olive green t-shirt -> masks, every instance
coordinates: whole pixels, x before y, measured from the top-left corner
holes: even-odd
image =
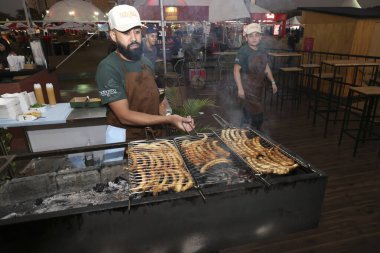
[[[154,69],[151,62],[143,56],[141,58],[139,61],[126,61],[122,59],[114,52],[110,54],[100,62],[97,68],[95,79],[97,84],[99,94],[103,104],[107,104],[111,102],[123,99],[127,99],[125,84],[125,75],[124,69],[121,64],[125,64],[125,70],[128,72],[141,72],[142,70],[141,66],[144,64],[151,68],[152,70]]]

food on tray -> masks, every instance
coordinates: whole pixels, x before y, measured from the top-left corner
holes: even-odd
[[[185,168],[183,161],[178,151],[170,141],[163,140],[161,141],[150,143],[140,143],[134,144],[128,150],[129,167],[134,184],[130,191],[137,192],[152,191],[155,196],[158,192],[173,190],[176,192],[182,192],[187,190],[193,186],[194,184],[192,177]]]
[[[181,143],[181,147],[186,155],[186,156],[190,162],[199,168],[200,173],[204,173],[212,167],[221,163],[226,163],[231,164],[232,162],[229,158],[231,154],[220,146],[220,142],[217,140],[209,139],[205,133],[202,138],[197,140],[185,140]]]
[[[90,97],[89,102],[101,102],[101,99],[99,98],[91,98]]]
[[[29,111],[24,114],[26,115],[31,115],[37,118],[41,117],[42,115],[43,114],[39,111]]]
[[[271,174],[269,173],[280,174],[286,174],[294,169],[299,166],[294,159],[286,155],[282,152],[278,146],[274,147],[267,148],[261,144],[261,138],[257,136],[253,138],[248,138],[249,130],[243,129],[233,129],[229,128],[221,131],[221,137],[223,141],[224,141],[240,156],[256,171],[260,173]]]

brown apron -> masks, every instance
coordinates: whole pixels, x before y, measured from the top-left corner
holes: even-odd
[[[154,79],[154,74],[148,66],[142,63],[142,72],[127,72],[125,64],[122,59],[120,59],[125,76],[125,84],[127,99],[128,97],[129,109],[131,110],[154,115],[159,115],[159,92]],[[135,126],[123,125],[115,115],[112,110],[107,110],[107,123],[115,127],[126,128],[126,141],[138,140],[148,138],[146,135],[146,126]],[[156,126],[149,126],[153,131],[154,137],[162,137],[163,133],[163,128],[160,124]]]
[[[265,69],[267,62],[267,57],[263,54],[254,57],[250,59],[248,72],[242,74],[242,83],[245,95],[245,99],[241,100],[244,107],[249,113],[254,114],[263,113],[263,108],[262,101],[264,89],[265,81],[264,83],[265,75]]]

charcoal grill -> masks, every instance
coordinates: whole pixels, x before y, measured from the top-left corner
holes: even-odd
[[[129,176],[131,188],[130,189],[130,195],[136,198],[140,197],[144,194],[151,194],[156,195],[161,192],[166,192],[170,191],[177,192],[183,192],[193,188],[198,188],[198,184],[188,170],[181,156],[172,140],[154,140],[150,141],[136,141],[128,143],[128,154]]]
[[[215,134],[209,133],[201,133],[203,134],[191,135],[175,138],[174,140],[185,162],[191,173],[196,179],[202,187],[214,186],[218,184],[229,185],[246,183],[247,182],[253,183],[252,182],[261,178],[255,176],[247,165],[242,162]]]
[[[327,179],[326,175],[296,155],[281,147],[282,152],[296,161],[300,167],[285,175],[257,173],[221,139],[220,130],[212,133],[182,136],[171,139],[132,142],[128,144],[129,155],[128,160],[94,166],[78,170],[58,171],[37,175],[33,177],[14,178],[0,185],[0,226],[0,244],[3,252],[25,252],[31,250],[39,252],[210,252],[229,247],[279,235],[313,228],[318,225]],[[92,192],[94,187],[106,184],[121,175],[128,182],[123,191],[111,192],[111,197],[106,201],[42,213],[32,213],[24,210],[20,215],[4,215],[6,210],[14,211],[28,203],[35,208],[37,199],[44,201],[59,194],[69,194],[65,190],[79,194],[82,189],[89,191],[85,198],[91,198],[97,195]],[[164,174],[152,174],[151,166],[164,167],[170,170],[179,165],[169,163],[167,158],[177,152],[182,162],[182,168],[192,177],[193,185],[186,190],[177,192],[175,187],[168,187],[174,178],[168,179],[164,185]],[[214,159],[224,158],[225,152],[230,153],[230,162],[222,162],[200,172],[208,161],[201,163],[191,159],[183,144],[200,141],[205,138],[218,146],[216,154],[211,151],[208,155]],[[176,149],[170,149],[170,155],[152,156],[153,150],[147,147],[151,144],[156,147],[159,142],[168,143]],[[249,137],[260,136],[263,144],[270,148],[279,145],[257,132],[249,128]],[[145,180],[150,186],[141,184],[143,176],[139,171],[144,170]],[[154,187],[161,183],[164,187],[160,191]],[[180,189],[189,182],[186,178],[182,183]],[[138,154],[139,158],[134,160],[133,154]],[[105,191],[98,193],[104,197]],[[80,181],[83,185],[75,185]]]

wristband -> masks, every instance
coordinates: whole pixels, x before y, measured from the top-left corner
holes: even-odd
[[[273,86],[274,85],[277,83],[274,81],[271,82]]]

